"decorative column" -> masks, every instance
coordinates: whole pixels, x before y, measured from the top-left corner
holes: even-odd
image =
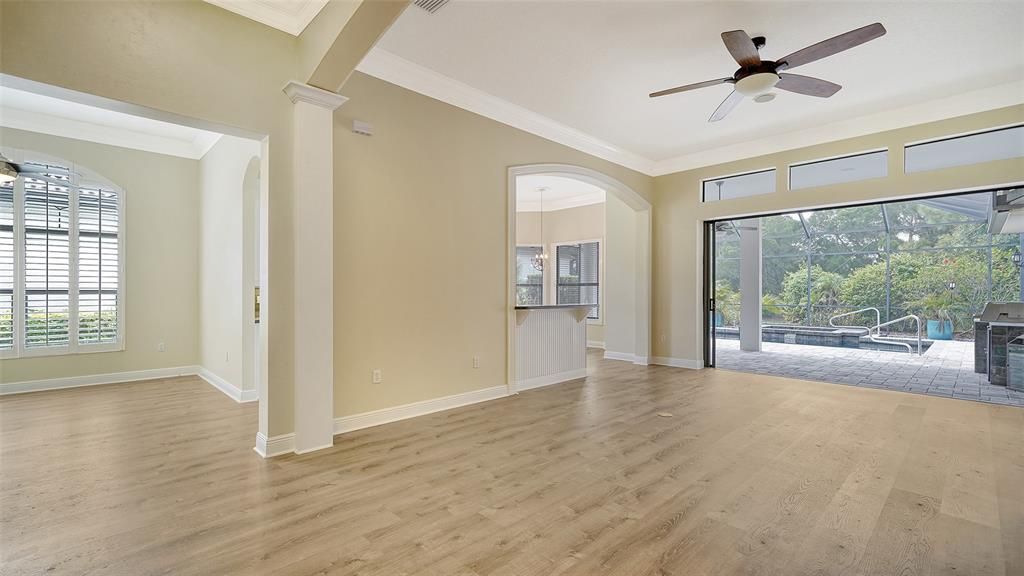
[[[333,446],[333,394],[334,378],[333,361],[334,295],[333,272],[333,112],[348,99],[339,94],[293,81],[284,86],[284,91],[294,104],[293,121],[293,143],[294,331],[294,401],[295,453],[303,453]]]
[[[755,218],[741,221],[738,226],[741,235],[740,244],[740,291],[741,295],[740,326],[740,348],[744,351],[761,351],[762,337],[761,325],[762,317],[762,244],[760,220]]]

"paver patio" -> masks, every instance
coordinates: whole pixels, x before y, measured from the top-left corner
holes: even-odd
[[[973,343],[957,341],[937,341],[921,356],[906,353],[822,346],[801,345],[764,342],[761,352],[741,352],[738,340],[716,339],[716,368],[850,385],[964,399],[1005,405],[1024,406],[1024,393],[1010,390],[1003,386],[989,384],[985,374],[976,374],[974,370]]]

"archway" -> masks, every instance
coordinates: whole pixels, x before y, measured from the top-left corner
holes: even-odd
[[[632,211],[632,219],[627,224],[633,236],[634,250],[633,258],[634,284],[630,286],[632,305],[619,322],[632,322],[622,332],[627,334],[614,349],[607,349],[605,354],[607,358],[630,361],[638,364],[647,364],[650,351],[651,255],[651,204],[634,190],[622,182],[598,171],[579,166],[564,164],[534,164],[510,167],[508,171],[508,228],[507,251],[509,276],[506,283],[508,292],[507,303],[508,314],[507,329],[507,379],[509,391],[513,392],[515,357],[516,296],[514,279],[516,275],[516,239],[518,184],[520,177],[531,175],[548,175],[577,180],[601,188]]]

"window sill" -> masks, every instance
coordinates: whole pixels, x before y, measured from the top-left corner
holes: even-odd
[[[83,354],[114,352],[124,351],[124,346],[122,342],[111,343],[84,345],[79,345],[73,349],[69,346],[32,348],[23,350],[19,354],[12,351],[0,352],[0,358],[7,359],[18,359],[42,357],[63,356],[71,356]]]

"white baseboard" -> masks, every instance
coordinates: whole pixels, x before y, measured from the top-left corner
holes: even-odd
[[[631,353],[616,352],[614,351],[606,350],[604,354],[604,359],[613,360],[633,362],[635,356]]]
[[[261,457],[268,458],[288,453],[293,453],[295,449],[295,441],[294,434],[290,433],[276,436],[269,438],[258,432],[256,436],[256,445],[254,449]]]
[[[198,376],[234,400],[239,403],[244,403],[254,401],[258,399],[258,392],[255,390],[242,390],[206,368],[200,367],[198,371]]]
[[[650,357],[650,363],[653,364],[680,368],[693,369],[700,369],[704,368],[704,363],[700,360],[683,359],[679,358],[663,357]]]
[[[547,386],[581,378],[585,378],[587,374],[586,368],[582,368],[518,381],[515,384],[515,390],[522,391]]]
[[[638,356],[631,353],[608,351],[604,352],[604,358],[610,360],[624,361],[639,365],[648,365],[649,361],[649,358],[645,356]]]
[[[605,341],[588,340],[586,344],[587,348],[592,348],[605,349]]]
[[[49,390],[131,382],[191,375],[197,375],[201,367],[195,365],[101,374],[37,380],[16,382],[0,384],[0,395],[14,394]]]
[[[196,365],[79,376],[25,381],[0,384],[0,395],[14,394],[70,388],[111,384],[126,383],[156,379],[186,376],[198,376],[239,403],[243,403],[258,400],[258,393],[255,389],[243,391],[207,369]]]
[[[386,408],[364,413],[340,417],[334,419],[334,434],[340,434],[406,419],[508,396],[508,388],[503,385],[494,387],[392,407]]]

